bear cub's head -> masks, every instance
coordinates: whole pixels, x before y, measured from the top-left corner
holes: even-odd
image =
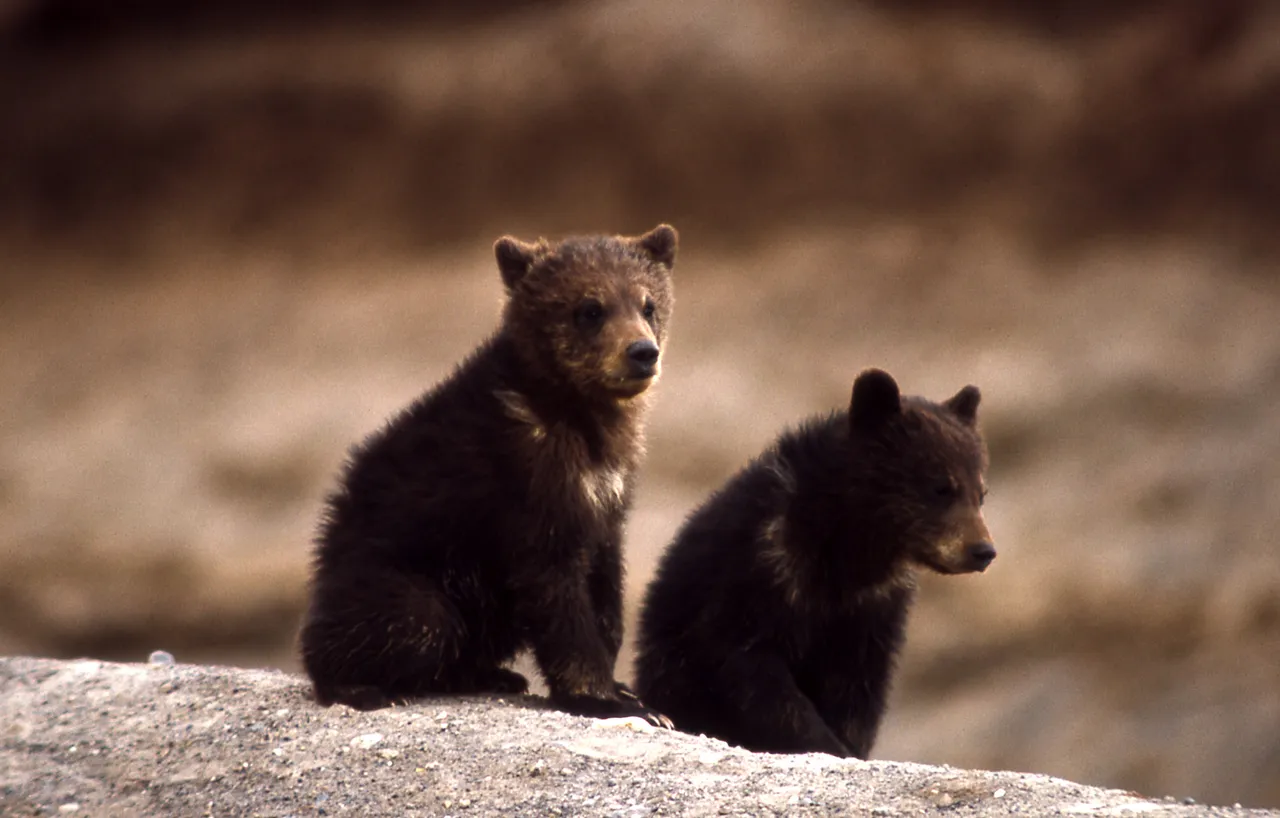
[[[870,369],[855,380],[850,407],[850,432],[858,464],[874,497],[869,498],[902,536],[907,559],[943,574],[982,572],[995,559],[996,553],[981,511],[986,491],[984,476],[988,464],[985,443],[977,428],[976,415],[981,393],[975,386],[967,386],[942,403],[901,395],[897,383],[885,372]]]
[[[542,240],[530,245],[509,236],[495,242],[495,255],[508,296],[503,326],[527,364],[544,377],[572,386],[589,396],[622,401],[642,394],[660,375],[662,349],[673,303],[671,277],[678,237],[673,227],[663,224],[638,237],[598,236],[566,239],[554,245]]]

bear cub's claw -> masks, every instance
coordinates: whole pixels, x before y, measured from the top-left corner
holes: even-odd
[[[637,702],[640,701],[638,696],[629,686],[622,682],[615,682],[615,695],[620,699]]]
[[[674,723],[665,715],[644,706],[639,697],[629,686],[621,682],[615,682],[615,693],[620,699],[633,702],[645,710],[644,719],[655,726],[671,730],[675,729]]]
[[[611,718],[638,717],[655,726],[667,729],[674,729],[672,722],[665,716],[646,706],[624,684],[616,683],[617,698],[605,698],[583,695],[553,696],[552,700],[560,709],[574,715],[598,718]]]

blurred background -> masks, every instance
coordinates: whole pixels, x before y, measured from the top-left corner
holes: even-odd
[[[685,513],[791,422],[844,404],[858,370],[885,366],[908,391],[941,399],[975,382],[992,454],[988,516],[1001,556],[984,576],[925,579],[877,757],[1048,773],[1157,795],[1280,807],[1280,8],[1269,2],[930,0],[655,0],[456,2],[2,0],[0,16],[0,653],[138,660],[163,647],[182,660],[298,668],[293,652],[318,508],[347,447],[444,374],[496,324],[502,295],[490,247],[499,234],[637,233],[668,220],[682,231],[673,335],[650,429],[651,452],[628,533],[630,610]]]

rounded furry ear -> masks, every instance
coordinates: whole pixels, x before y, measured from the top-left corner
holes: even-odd
[[[976,386],[968,385],[961,389],[958,393],[946,401],[944,406],[957,416],[964,423],[971,426],[976,423],[976,413],[981,397],[980,391]]]
[[[678,241],[678,232],[668,224],[661,224],[635,240],[636,246],[654,261],[669,269],[673,267]]]
[[[886,372],[876,369],[869,369],[859,375],[853,386],[850,408],[850,422],[853,427],[864,431],[874,429],[887,420],[901,412],[901,395],[896,381]]]
[[[508,289],[513,288],[528,271],[535,259],[535,249],[533,245],[526,244],[511,236],[504,236],[495,242],[494,249],[496,258],[503,282]]]

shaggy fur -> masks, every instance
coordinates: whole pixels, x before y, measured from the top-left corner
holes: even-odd
[[[857,378],[849,410],[811,421],[784,435],[690,516],[665,555],[646,594],[640,625],[636,687],[642,698],[688,732],[705,733],[756,751],[826,753],[867,758],[884,712],[895,657],[903,642],[907,613],[914,594],[914,565],[949,574],[984,570],[995,555],[980,509],[984,494],[985,448],[975,424],[980,392],[970,385],[942,404],[901,396],[891,376],[873,369]]]
[[[638,238],[592,237],[526,244],[508,237],[497,241],[495,253],[508,296],[501,327],[451,374],[355,449],[329,502],[317,541],[310,606],[300,637],[301,655],[319,701],[370,709],[431,693],[524,692],[527,680],[503,666],[530,646],[558,707],[587,716],[638,714],[660,721],[614,679],[613,670],[622,637],[622,527],[632,496],[633,473],[643,454],[642,425],[648,387],[656,380],[672,302],[670,272],[676,251],[677,233],[665,224]]]

